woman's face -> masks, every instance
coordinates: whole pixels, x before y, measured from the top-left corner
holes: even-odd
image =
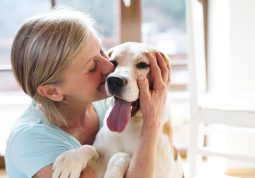
[[[105,89],[105,81],[108,74],[114,70],[114,66],[108,59],[102,50],[100,43],[98,39],[94,37],[89,37],[83,45],[68,67],[64,74],[64,79],[61,85],[62,91],[64,95],[64,102],[80,102],[85,104],[90,103],[97,100],[103,99],[107,97]]]

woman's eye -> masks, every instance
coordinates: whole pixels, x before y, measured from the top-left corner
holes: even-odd
[[[150,65],[144,62],[138,62],[140,63],[136,64],[136,67],[139,69],[145,69],[149,67]]]
[[[90,69],[89,72],[95,72],[97,68],[97,63],[95,61],[93,65]]]

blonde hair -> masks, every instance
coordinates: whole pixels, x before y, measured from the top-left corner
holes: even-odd
[[[50,123],[54,123],[58,125],[62,125],[66,123],[63,115],[58,108],[58,103],[43,96],[37,92],[37,87],[41,85],[52,84],[58,84],[62,82],[63,73],[67,66],[78,52],[83,42],[91,35],[98,37],[94,28],[94,21],[89,16],[77,11],[63,9],[61,10],[57,10],[28,19],[23,25],[17,33],[12,46],[11,55],[11,61],[13,72],[18,83],[26,94],[32,97],[41,107],[47,119]]]

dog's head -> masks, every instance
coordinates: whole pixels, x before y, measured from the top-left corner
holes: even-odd
[[[130,117],[136,114],[139,109],[139,89],[137,83],[137,77],[140,75],[146,76],[150,82],[150,66],[149,61],[146,55],[149,51],[153,55],[155,55],[156,50],[146,45],[141,43],[128,42],[117,46],[113,48],[108,51],[108,55],[111,62],[115,65],[115,71],[108,76],[106,82],[106,91],[109,96],[114,96],[115,100],[115,105],[112,110],[107,120],[107,124],[110,130],[117,132],[122,132],[125,128]],[[162,53],[162,57],[163,56],[168,63],[170,59]]]

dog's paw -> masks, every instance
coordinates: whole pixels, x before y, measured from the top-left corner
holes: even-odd
[[[106,172],[104,178],[123,178],[127,170],[131,160],[131,155],[127,153],[121,152],[114,154],[111,158],[108,164]]]
[[[98,157],[98,154],[93,146],[87,145],[83,145],[83,146],[76,149],[69,150],[63,153],[59,156],[58,156],[53,165],[53,173],[52,178],[79,178],[80,175],[82,171],[87,165],[88,161],[93,157]]]

